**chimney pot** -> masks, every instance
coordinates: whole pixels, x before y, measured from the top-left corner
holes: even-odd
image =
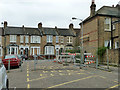
[[[42,23],[40,23],[42,22],[38,23],[38,28],[42,28]]]
[[[73,26],[72,22],[69,26],[70,29],[73,29],[74,24]]]
[[[8,21],[4,21],[4,28],[6,28],[8,23],[6,22]]]

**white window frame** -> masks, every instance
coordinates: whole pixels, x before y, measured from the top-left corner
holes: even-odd
[[[54,55],[54,46],[46,46],[45,49],[45,55]]]
[[[67,37],[67,43],[73,43],[73,37]]]
[[[32,46],[30,50],[30,55],[35,55],[34,49],[37,49],[37,55],[40,55],[40,47],[36,46]]]
[[[25,43],[29,43],[29,36],[25,36]]]
[[[107,31],[111,31],[111,18],[105,18],[104,22],[104,30]],[[107,30],[105,26],[108,25],[109,25],[109,28]]]
[[[115,30],[116,29],[116,25],[114,23],[113,25],[113,30]]]
[[[9,51],[9,49],[8,49],[8,54],[12,54],[11,50],[12,51],[12,48],[14,48],[14,54],[18,54],[18,47],[15,46],[10,46],[10,51]],[[9,53],[10,52],[10,53]]]
[[[53,41],[53,36],[51,35],[47,35],[47,41],[46,39],[47,43],[52,43]]]
[[[111,50],[111,40],[105,40],[104,42],[104,46],[107,47],[110,41],[110,45],[109,47]]]
[[[41,37],[39,36],[31,36],[31,43],[41,43]]]
[[[10,42],[16,42],[17,38],[17,35],[10,35]]]
[[[56,36],[56,43],[59,43],[59,36]]]
[[[119,47],[119,42],[117,40],[115,43],[115,49],[118,49]]]
[[[20,35],[20,43],[24,43],[24,35]]]

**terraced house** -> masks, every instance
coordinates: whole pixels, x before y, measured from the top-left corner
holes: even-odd
[[[68,49],[73,49],[75,45],[76,36],[76,32],[74,31],[73,24],[70,24],[68,29],[58,28],[57,27],[53,28],[46,27],[42,27],[42,23],[40,23],[38,24],[38,28],[24,27],[24,25],[21,27],[16,27],[8,26],[8,24],[5,20],[4,25],[4,27],[2,28],[0,28],[0,38],[1,42],[0,44],[1,56],[3,56],[7,54],[16,54],[25,55],[31,58],[34,55],[45,55],[46,58],[53,56],[61,54],[63,52]]]
[[[119,51],[120,47],[120,4],[118,4],[115,6],[104,6],[100,8],[100,9],[96,11],[96,5],[94,1],[95,0],[92,0],[92,3],[90,7],[90,16],[86,18],[83,22],[83,37],[81,37],[81,39],[83,38],[83,41],[84,51],[87,51],[88,53],[92,53],[92,55],[96,56],[96,52],[99,46],[100,47],[110,47],[109,52],[108,50],[109,54],[109,57],[110,63],[114,63],[118,64],[120,61],[120,49]],[[106,59],[106,55],[104,55],[103,62],[106,62],[107,58]],[[82,24],[81,22],[80,25]],[[100,61],[100,58],[99,59]]]

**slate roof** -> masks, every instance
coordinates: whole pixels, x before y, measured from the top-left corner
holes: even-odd
[[[59,35],[64,36],[76,36],[72,30],[68,29],[57,28],[59,29],[57,29],[59,34]]]
[[[91,17],[92,16],[87,17],[83,22],[83,23],[94,17],[98,15],[108,16],[119,17],[120,19],[120,10],[117,8],[120,7],[120,6],[116,7],[104,6],[102,7],[98,10],[96,11],[95,15]],[[80,22],[80,24],[81,24],[81,23]]]
[[[97,14],[104,15],[108,15],[113,16],[120,17],[120,15],[118,13],[118,8],[116,7],[104,6],[103,7],[99,9],[96,13]],[[119,10],[119,12],[120,12],[120,11]]]
[[[24,34],[23,28],[21,27],[7,27],[3,30],[5,30],[5,34],[9,34],[13,35],[20,34]]]
[[[30,35],[41,35],[40,30],[39,32],[38,28],[33,28],[23,27],[25,28],[21,27],[7,27],[5,28],[5,32],[6,34],[15,35],[27,35],[25,34]]]
[[[43,26],[42,30],[44,35],[56,35],[54,36],[58,35],[58,34],[55,28],[44,28]]]

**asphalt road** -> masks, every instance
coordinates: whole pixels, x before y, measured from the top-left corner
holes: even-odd
[[[22,66],[22,71],[21,73],[21,68],[17,68],[11,69],[9,73],[8,74],[7,72],[10,83],[10,88],[43,88],[47,89],[54,88],[90,88],[101,88],[104,90],[108,90],[112,88],[114,88],[118,89],[118,87],[120,84],[118,82],[118,75],[117,68],[114,68],[114,70],[110,72],[93,68],[88,67],[84,67],[81,69],[78,68],[80,67],[76,67],[72,64],[71,64],[68,66],[63,66],[63,64],[59,64],[52,61],[38,61],[35,68],[34,63],[34,61],[30,60],[32,61],[24,61],[23,65]]]

